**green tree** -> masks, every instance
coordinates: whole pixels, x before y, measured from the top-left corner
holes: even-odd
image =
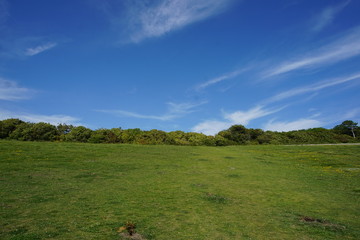
[[[31,141],[52,141],[56,139],[59,135],[59,134],[56,127],[48,123],[41,122],[33,125],[32,126],[30,130],[31,132]]]
[[[247,131],[250,137],[250,140],[253,142],[257,142],[257,138],[265,133],[264,132],[262,129],[248,129]]]
[[[87,128],[83,126],[77,126],[79,127],[74,127],[69,133],[65,135],[65,139],[66,141],[77,142],[87,142],[88,140],[91,136],[92,130]]]
[[[135,143],[136,141],[136,139],[137,135],[141,134],[143,131],[138,128],[133,128],[135,129],[127,129],[122,131],[122,141],[125,143]]]
[[[166,132],[159,130],[154,129],[149,131],[144,131],[136,136],[136,143],[143,144],[174,144],[174,143],[171,138],[170,138]]]
[[[214,138],[215,144],[215,146],[224,146],[231,145],[232,143],[229,139],[225,138],[222,136],[218,134],[216,134]]]
[[[0,138],[8,138],[13,131],[15,131],[15,130],[20,124],[24,123],[24,121],[17,119],[8,119],[0,121]]]
[[[109,143],[121,143],[123,142],[122,137],[123,131],[120,126],[119,128],[114,128],[110,129],[111,133],[108,138],[109,139]]]
[[[95,143],[115,143],[119,142],[119,139],[116,134],[113,130],[105,129],[98,129],[96,130],[91,132],[91,135],[89,139],[88,138],[88,142]]]
[[[203,145],[209,145],[211,144],[208,140],[207,136],[201,133],[191,132],[187,133],[186,134],[187,138],[190,145],[198,146]],[[215,143],[212,144],[215,145]]]
[[[34,123],[23,122],[17,126],[15,130],[10,133],[9,138],[12,139],[24,141],[29,141],[33,140],[32,135],[32,130],[31,130]]]
[[[61,124],[60,123],[57,127],[57,129],[60,135],[64,135],[70,132],[74,127],[73,125]]]
[[[24,122],[17,127],[15,131],[14,131],[10,134],[10,138],[25,141],[52,141],[56,139],[59,135],[57,130],[56,127],[48,123],[41,122],[39,123],[26,123]]]
[[[168,137],[170,138],[174,145],[190,145],[189,140],[188,142],[187,134],[185,132],[181,131],[177,130],[179,131],[173,131],[168,133]]]
[[[347,121],[344,121],[339,125],[336,126],[332,129],[339,133],[349,135],[353,137],[354,138],[356,138],[356,134],[359,130],[359,127],[356,125],[359,124],[350,120],[345,120]]]
[[[220,132],[217,134],[232,141],[239,144],[244,144],[251,140],[251,136],[248,130],[242,125],[233,125],[228,129]]]
[[[91,132],[91,134],[88,140],[88,142],[93,143],[105,143],[106,141],[107,131],[109,131],[110,130],[102,129],[98,129],[96,130]]]

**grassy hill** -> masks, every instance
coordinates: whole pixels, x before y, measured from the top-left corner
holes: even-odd
[[[0,141],[0,239],[24,240],[35,239],[122,239],[117,230],[127,221],[137,222],[136,231],[146,239],[207,240],[232,239],[360,239],[360,146],[233,146],[225,147],[145,145],[64,143]]]

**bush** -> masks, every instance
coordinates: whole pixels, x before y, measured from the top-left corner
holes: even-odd
[[[108,143],[121,143],[154,144],[190,145],[222,146],[244,144],[295,144],[318,143],[336,143],[359,142],[360,130],[355,122],[348,120],[330,130],[323,128],[314,128],[310,129],[285,132],[280,132],[264,131],[260,129],[248,129],[241,125],[233,125],[229,129],[221,131],[216,136],[208,136],[201,133],[177,131],[169,132],[154,129],[149,131],[143,131],[138,128],[123,130],[120,128],[92,130],[82,126],[74,127],[71,125],[61,124],[56,127],[48,123],[30,123],[17,119],[8,119],[0,121],[0,138],[6,138],[27,141],[52,141],[57,140],[75,142]]]
[[[31,134],[32,140],[43,141],[52,141],[56,139],[59,135],[56,127],[48,123],[41,122],[33,125],[32,124],[31,130]]]
[[[17,127],[21,124],[25,123],[24,121],[17,119],[8,119],[0,121],[0,137],[1,139],[8,138],[12,132],[16,130]]]
[[[77,126],[79,127],[74,127],[69,133],[65,135],[65,141],[78,142],[87,142],[90,137],[91,137],[92,131],[92,130],[82,126]]]
[[[12,139],[24,141],[31,141],[32,139],[31,129],[34,124],[35,123],[28,123],[24,122],[17,126],[17,127],[14,131],[13,130],[9,136],[10,139]]]

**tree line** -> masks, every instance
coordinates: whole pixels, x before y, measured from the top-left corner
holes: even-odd
[[[265,131],[261,129],[257,129],[247,128],[241,125],[233,125],[228,129],[221,131],[214,136],[209,136],[201,133],[177,131],[167,132],[155,129],[147,131],[138,128],[130,129],[125,129],[117,128],[92,130],[83,126],[75,126],[64,124],[60,124],[56,126],[45,122],[36,123],[26,122],[19,119],[8,119],[0,121],[0,139],[10,139],[24,141],[52,141],[75,142],[102,143],[154,144],[184,145],[201,146],[199,145],[214,146],[241,145],[250,144],[301,144],[324,143],[343,143],[360,142],[360,128],[357,123],[350,120],[345,121],[331,129],[317,128],[284,132]]]

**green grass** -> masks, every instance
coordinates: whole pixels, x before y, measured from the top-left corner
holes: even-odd
[[[147,239],[201,240],[242,239],[360,239],[360,146],[253,146],[207,147],[118,145],[94,144],[0,141],[0,239],[22,240],[49,239],[121,239],[117,230],[127,221],[137,222],[137,232]]]

